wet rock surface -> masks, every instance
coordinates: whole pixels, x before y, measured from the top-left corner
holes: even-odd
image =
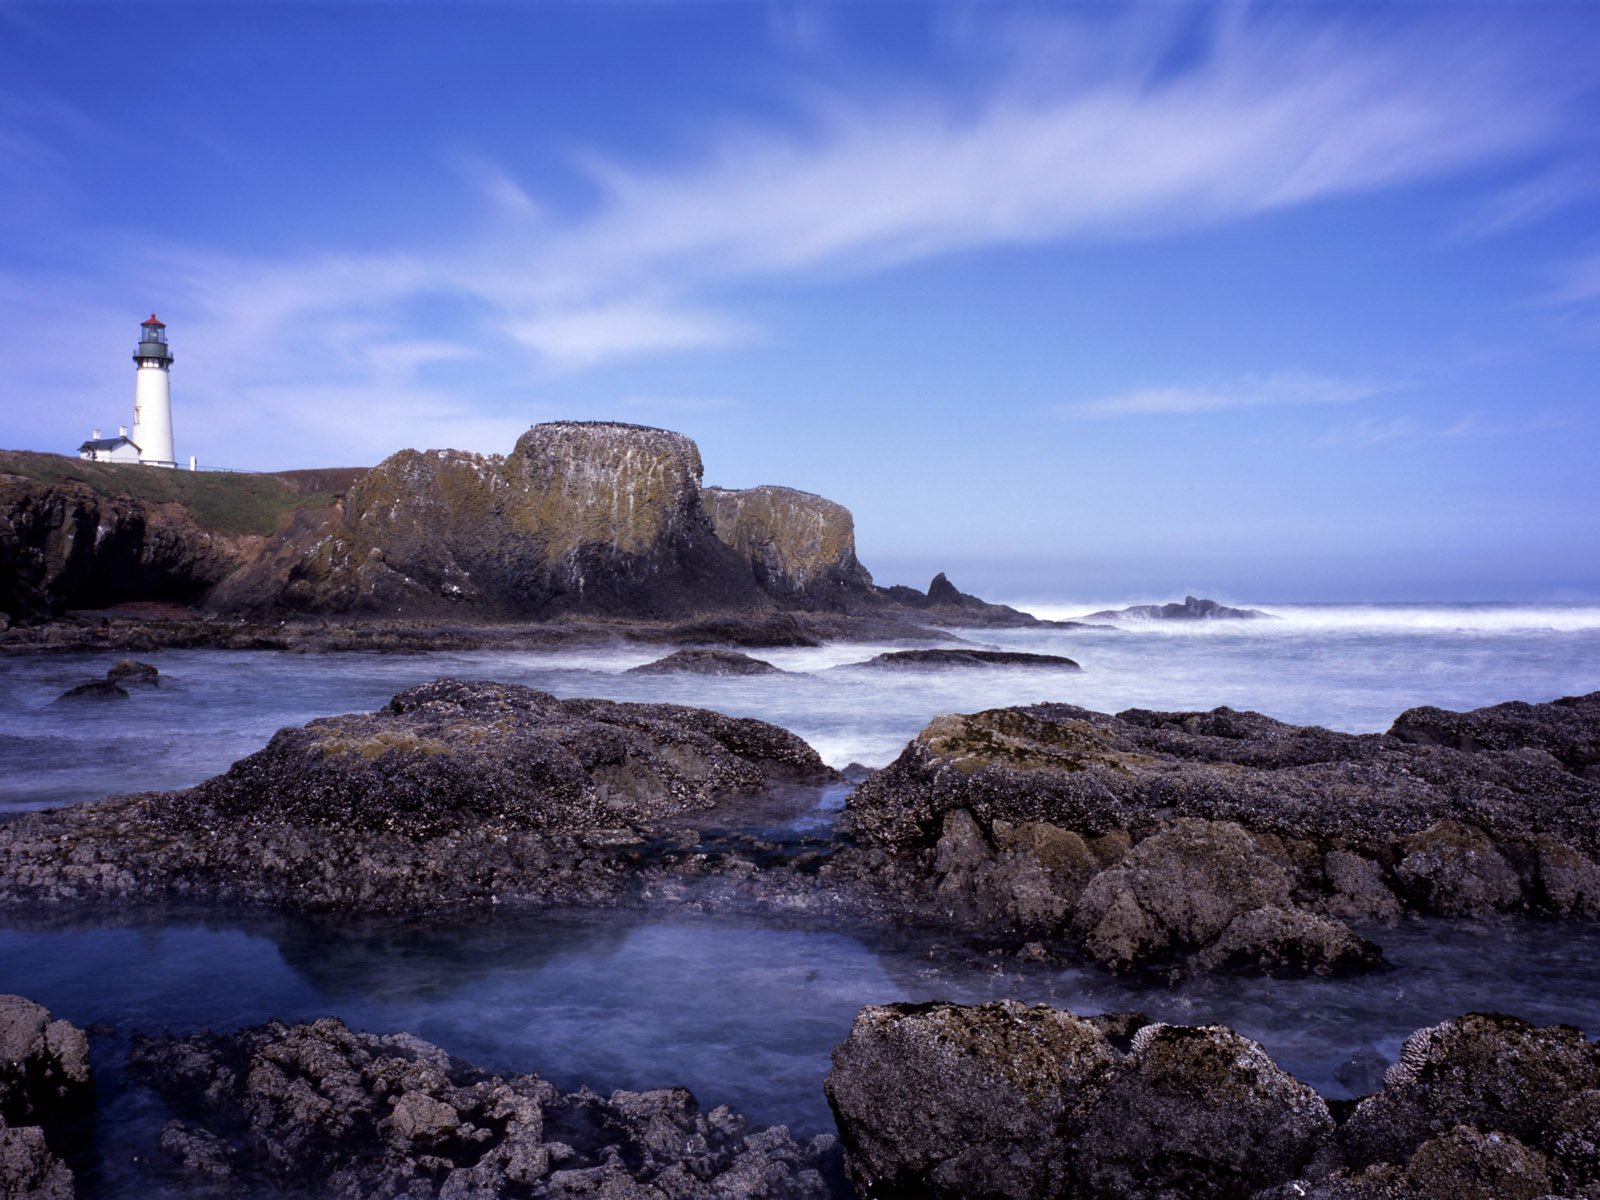
[[[1087,1018],[1007,1001],[968,1007],[940,1003],[864,1008],[834,1055],[826,1090],[837,1117],[848,1176],[860,1196],[941,1197],[1273,1198],[1523,1197],[1600,1194],[1596,1085],[1600,1053],[1567,1026],[1539,1029],[1510,1017],[1471,1014],[1413,1034],[1378,1093],[1336,1110],[1272,1062],[1259,1045],[1221,1026],[1189,1027],[1149,1023],[1136,1015]]]
[[[1022,652],[960,649],[930,649],[886,652],[854,666],[894,670],[932,670],[949,667],[1022,667],[1077,671],[1082,669],[1074,660],[1061,656]]]
[[[17,900],[220,899],[311,908],[424,909],[451,904],[521,900],[542,903],[618,902],[652,826],[777,784],[829,782],[837,777],[804,742],[773,725],[680,706],[564,700],[521,686],[441,680],[404,691],[377,713],[328,718],[279,732],[267,747],[192,790],[125,797],[25,816],[0,827],[0,896]]]
[[[0,995],[0,1194],[11,1200],[70,1200],[74,1193],[73,1173],[63,1159],[85,1135],[81,1126],[94,1108],[95,1096],[89,1069],[88,1041],[83,1032],[64,1020],[54,1019],[46,1008],[18,995]]]
[[[741,676],[775,674],[783,674],[781,670],[770,663],[739,652],[716,649],[690,648],[676,651],[660,660],[629,669],[628,674],[670,674],[685,673],[705,675],[734,675]]]
[[[760,1196],[806,1200],[829,1196],[835,1139],[827,1135],[797,1141],[783,1125],[754,1130],[726,1106],[702,1114],[694,1096],[682,1087],[598,1095],[585,1089],[567,1094],[535,1075],[498,1075],[459,1060],[408,1033],[380,1036],[352,1031],[334,1017],[290,1027],[276,1022],[235,1034],[139,1039],[129,1055],[132,1076],[156,1090],[176,1115],[159,1137],[162,1174],[191,1185],[335,1197],[613,1197],[634,1200]]]
[[[871,775],[850,798],[852,835],[906,863],[923,854],[927,888],[978,923],[1058,938],[1068,931],[1090,955],[1117,969],[1185,958],[1195,966],[1327,971],[1359,968],[1377,962],[1377,950],[1343,925],[1347,919],[1391,919],[1406,911],[1479,917],[1508,911],[1600,916],[1600,833],[1592,820],[1600,791],[1586,764],[1600,721],[1600,693],[1538,705],[1503,705],[1459,715],[1412,709],[1386,735],[1348,735],[1223,708],[1198,714],[1130,710],[1112,717],[1059,703],[935,718],[890,766]],[[1472,749],[1445,743],[1442,731],[1420,740],[1417,729],[1476,731]]]

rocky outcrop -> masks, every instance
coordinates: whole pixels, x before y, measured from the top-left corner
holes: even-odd
[[[1061,656],[1021,652],[957,649],[931,649],[885,652],[854,666],[896,670],[935,670],[950,667],[1022,667],[1077,671],[1082,668],[1074,660]]]
[[[297,907],[412,911],[454,904],[616,902],[628,882],[628,848],[644,842],[656,826],[779,783],[828,782],[837,777],[802,740],[770,724],[681,706],[566,699],[514,685],[441,680],[404,691],[378,712],[327,718],[278,732],[267,747],[193,789],[114,799],[21,817],[0,827],[0,898],[49,900],[188,897]]]
[[[567,1094],[535,1075],[493,1075],[407,1033],[379,1036],[352,1031],[332,1017],[301,1025],[270,1024],[234,1034],[138,1040],[130,1053],[129,1073],[155,1090],[179,1115],[160,1132],[159,1149],[167,1174],[179,1182],[239,1192],[289,1188],[324,1197],[627,1197],[631,1200],[719,1200],[735,1196],[764,1196],[779,1200],[824,1200],[835,1141],[830,1135],[797,1141],[783,1125],[753,1131],[726,1105],[702,1114],[693,1094],[682,1088],[598,1095],[586,1089]]]
[[[1137,605],[1118,610],[1104,610],[1087,615],[1087,620],[1106,619],[1160,620],[1187,621],[1276,619],[1272,614],[1256,609],[1227,607],[1212,600],[1186,596],[1183,602],[1160,605]]]
[[[693,648],[679,650],[658,660],[629,669],[626,674],[689,674],[733,676],[784,674],[780,669],[767,662],[738,652],[718,649]]]
[[[18,995],[4,995],[0,997],[0,1194],[16,1200],[71,1200],[74,1194],[73,1173],[62,1159],[75,1139],[74,1124],[81,1121],[94,1107],[94,1090],[89,1068],[88,1043],[83,1032],[64,1020],[53,1019],[47,1009]]]
[[[1591,1195],[1600,1187],[1596,1116],[1600,1111],[1600,1053],[1573,1028],[1537,1029],[1514,1018],[1474,1014],[1413,1034],[1377,1094],[1335,1109],[1276,1065],[1259,1045],[1221,1026],[1189,1027],[1150,1023],[1136,1015],[1088,1017],[1007,1001],[971,1007],[940,1003],[864,1008],[834,1055],[826,1090],[838,1120],[848,1174],[858,1194],[908,1197],[1072,1197],[1153,1200],[1426,1197],[1430,1200]]]
[[[989,603],[974,595],[962,592],[941,572],[932,579],[926,594],[904,584],[877,589],[879,597],[896,608],[915,614],[936,624],[956,626],[993,626],[998,627],[1048,624],[1064,627],[1082,626],[1077,622],[1046,622],[1008,606]]]
[[[319,471],[256,475],[151,470],[134,465],[90,463],[48,454],[0,451],[0,609],[12,622],[24,624],[48,620],[68,609],[101,607],[133,601],[154,600],[199,604],[226,578],[251,564],[299,515],[325,522],[354,472]]]
[[[1525,911],[1600,916],[1600,836],[1591,820],[1600,787],[1588,774],[1587,753],[1600,722],[1600,694],[1541,705],[1511,705],[1454,715],[1413,709],[1386,735],[1347,735],[1220,708],[1208,713],[1124,712],[1113,717],[1061,704],[935,718],[890,766],[872,776],[850,797],[849,818],[856,839],[925,865],[927,891],[977,924],[1075,940],[1096,959],[1118,968],[1188,957],[1195,964],[1340,969],[1374,962],[1375,950],[1341,923],[1350,918],[1389,918],[1406,909],[1455,916]],[[1476,729],[1473,750],[1418,739],[1417,730]]]
[[[769,485],[746,489],[703,488],[700,497],[718,538],[746,562],[760,587],[788,607],[846,612],[874,600],[871,576],[856,558],[852,515],[845,507],[819,496],[789,488]]]
[[[401,451],[382,462],[351,490],[342,526],[293,570],[284,601],[312,611],[432,615],[458,608],[488,619],[543,617],[570,612],[665,618],[703,610],[757,610],[771,604],[737,554],[717,539],[700,499],[701,460],[692,440],[664,430],[615,423],[559,422],[532,427],[506,458],[453,451]]]

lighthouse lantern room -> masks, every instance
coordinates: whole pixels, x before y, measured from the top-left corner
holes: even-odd
[[[140,463],[153,466],[176,467],[172,422],[169,371],[173,356],[166,340],[166,326],[153,315],[141,324],[141,337],[133,356],[137,365],[134,424],[131,439],[139,449]]]

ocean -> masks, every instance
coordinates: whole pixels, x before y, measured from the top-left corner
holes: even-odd
[[[1192,1024],[1222,1022],[1261,1042],[1279,1062],[1331,1098],[1365,1092],[1411,1030],[1468,1010],[1490,1009],[1600,1032],[1600,932],[1571,922],[1421,920],[1363,931],[1383,944],[1392,969],[1356,979],[1276,980],[1222,976],[1176,987],[1133,985],[1086,966],[975,959],[913,934],[808,928],[719,915],[577,912],[329,925],[265,914],[208,911],[96,916],[0,913],[0,992],[21,992],[81,1026],[102,1025],[93,1053],[102,1099],[100,1157],[83,1194],[117,1200],[160,1193],[137,1162],[167,1114],[122,1076],[120,1061],[133,1034],[335,1016],[378,1033],[406,1029],[492,1070],[537,1070],[567,1089],[689,1085],[706,1109],[727,1101],[758,1123],[785,1122],[804,1134],[832,1128],[821,1086],[830,1051],[862,1004],[937,998],[973,1001],[1011,996],[1085,1012],[1141,1010],[1154,1018]],[[1195,623],[1122,622],[1116,629],[958,630],[968,644],[1073,657],[1084,670],[997,669],[895,672],[855,665],[902,644],[751,651],[789,673],[745,678],[623,674],[671,647],[405,655],[171,651],[138,656],[161,669],[163,684],[96,707],[51,705],[70,685],[103,675],[114,655],[0,657],[0,812],[80,802],[114,792],[190,786],[264,744],[275,729],[323,715],[376,708],[401,689],[443,675],[516,681],[559,694],[693,704],[772,721],[801,734],[833,765],[884,766],[934,714],[1055,700],[1100,710],[1232,707],[1353,732],[1382,731],[1403,709],[1425,703],[1458,710],[1509,700],[1541,701],[1600,689],[1600,605],[1265,605],[1279,620]],[[1071,617],[1104,605],[1014,601],[1041,616]],[[843,797],[832,788],[802,820],[827,821]]]

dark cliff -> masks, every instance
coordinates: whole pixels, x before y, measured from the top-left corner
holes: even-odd
[[[66,610],[148,600],[193,604],[207,597],[232,574],[250,571],[292,528],[317,527],[336,511],[338,496],[359,471],[308,471],[266,475],[199,473],[87,462],[52,454],[0,451],[0,615],[0,622],[25,624],[48,620]]]
[[[848,509],[820,496],[784,487],[769,485],[740,490],[706,487],[700,495],[718,538],[735,551],[747,565],[759,585],[786,606],[835,611],[852,610],[864,602],[880,603],[869,574],[856,558],[853,519]]]

